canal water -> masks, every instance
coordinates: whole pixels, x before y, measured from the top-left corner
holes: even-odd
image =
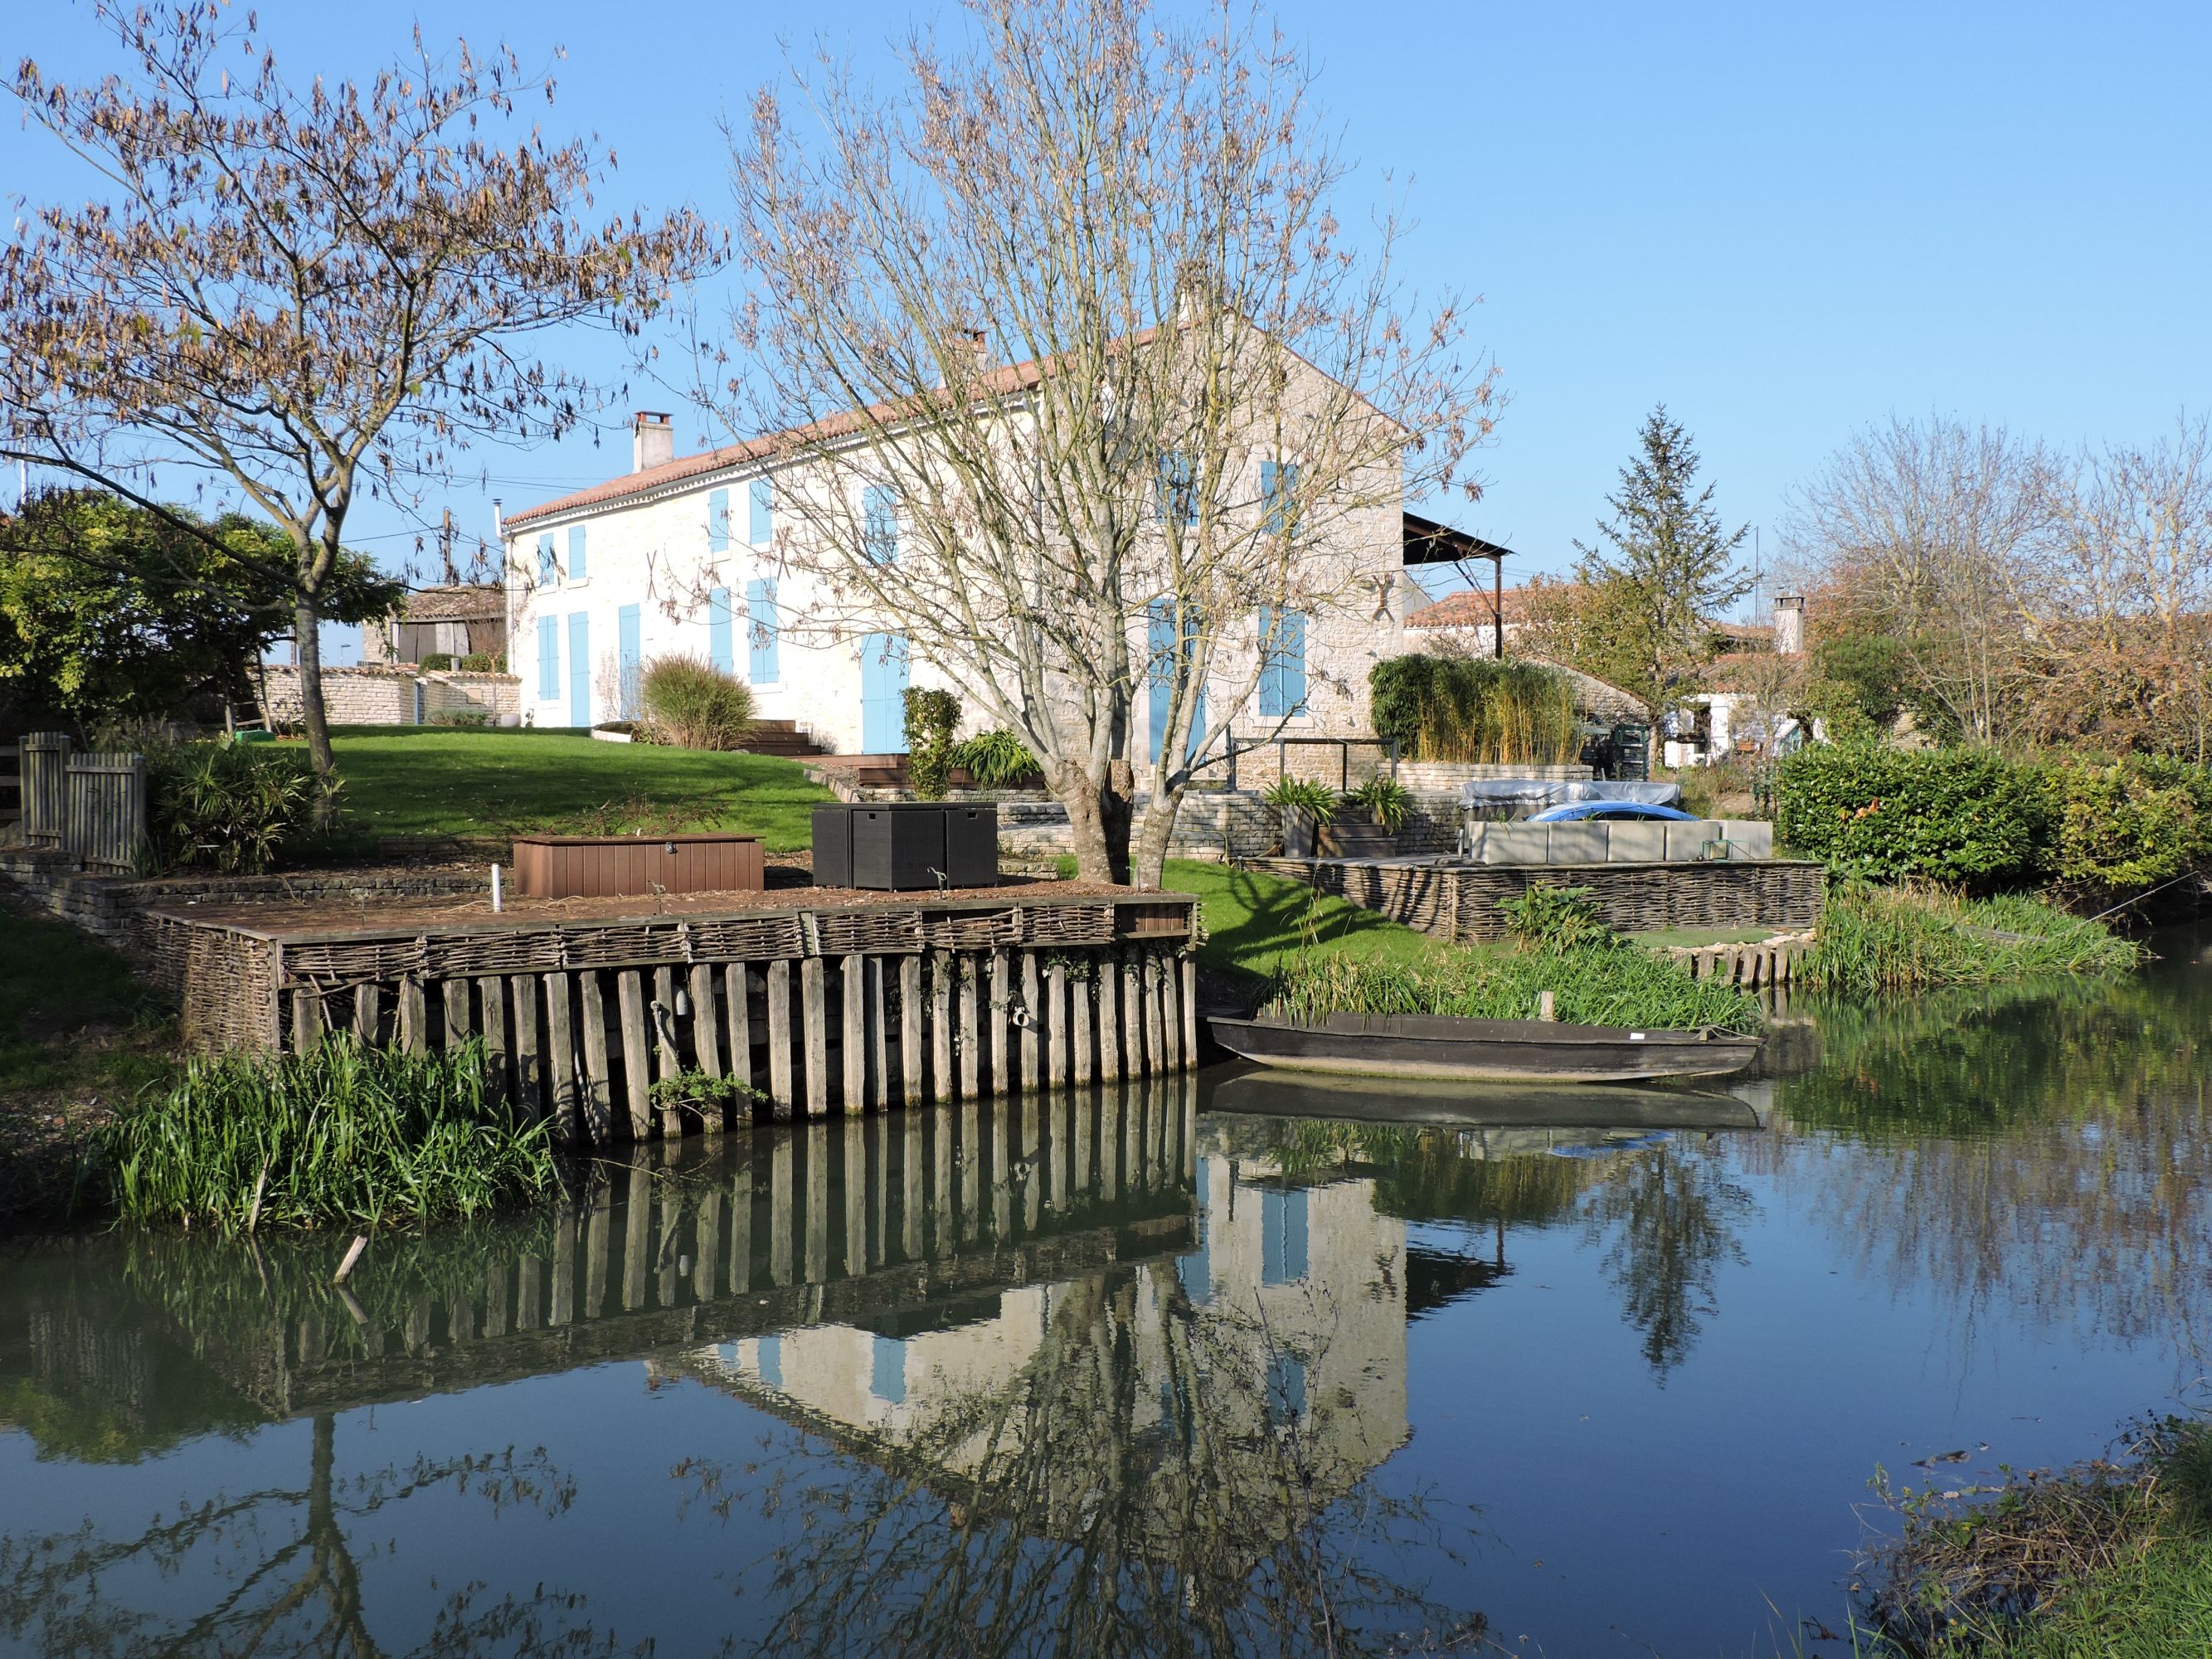
[[[602,1167],[588,1192],[554,1212],[374,1243],[342,1289],[331,1282],[344,1243],[116,1233],[0,1254],[0,1652],[1042,1653],[1443,1650],[1565,1656],[1844,1654],[1854,1550],[1883,1520],[1869,1479],[1949,1489],[2098,1453],[2131,1414],[2201,1405],[2212,1321],[2211,969],[2196,938],[2172,935],[2139,980],[1917,998],[1882,1011],[1790,1007],[1760,1075],[1723,1091],[1501,1092],[1408,1127],[1375,1091],[1306,1087],[1229,1071],[1113,1092],[763,1131]]]

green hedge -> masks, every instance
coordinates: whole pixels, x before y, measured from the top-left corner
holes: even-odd
[[[2212,769],[2154,757],[2059,757],[2026,762],[1976,747],[1906,751],[1869,743],[1808,748],[1784,761],[1777,771],[1778,836],[1790,849],[1823,860],[1838,874],[1887,882],[1923,880],[1976,892],[2049,884],[2064,893],[2091,896],[2140,892],[2212,864]]]
[[[2056,826],[2050,791],[2039,772],[1991,750],[1978,749],[1905,750],[1870,744],[1809,746],[1788,758],[1777,769],[1777,836],[1792,850],[1822,860],[1837,873],[1886,882],[1922,878],[1978,892],[2034,884],[2046,870]]]
[[[1553,668],[1516,659],[1443,658],[1419,653],[1382,660],[1370,671],[1372,725],[1378,737],[1397,742],[1402,756],[1425,761],[1547,764],[1573,762],[1580,750],[1572,681]]]

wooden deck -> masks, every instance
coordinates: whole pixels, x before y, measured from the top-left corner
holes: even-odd
[[[723,1114],[654,1085],[702,1073],[760,1091],[764,1117],[805,1117],[1181,1072],[1197,1053],[1194,897],[1070,883],[1040,883],[929,895],[808,889],[639,899],[526,900],[494,915],[488,899],[175,906],[142,913],[137,942],[181,999],[186,1037],[208,1048],[296,1051],[335,1030],[420,1052],[482,1040],[495,1091],[528,1116],[550,1115],[556,1139],[599,1143],[722,1129]]]

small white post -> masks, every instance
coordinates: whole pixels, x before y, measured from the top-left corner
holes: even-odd
[[[1553,1021],[1557,1019],[1555,993],[1548,988],[1540,993],[1539,1019],[1542,1021]]]
[[[501,870],[499,865],[495,862],[490,866],[491,882],[492,908],[495,914],[501,912],[503,908]]]

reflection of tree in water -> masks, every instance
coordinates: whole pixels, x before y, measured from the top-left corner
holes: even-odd
[[[1467,1516],[1448,1526],[1442,1505],[1382,1494],[1358,1451],[1340,1449],[1351,1402],[1304,1399],[1310,1354],[1294,1355],[1254,1320],[1191,1310],[1164,1266],[1107,1274],[1060,1291],[1039,1350],[1009,1381],[949,1397],[894,1444],[869,1442],[828,1481],[811,1477],[808,1459],[771,1472],[762,1492],[744,1468],[694,1462],[678,1468],[721,1513],[792,1506],[801,1535],[759,1568],[778,1612],[765,1651],[854,1654],[1216,1655],[1262,1649],[1283,1654],[1488,1651],[1482,1616],[1452,1611],[1389,1569],[1423,1548],[1451,1561]]]
[[[1613,1159],[1605,1165],[1606,1176],[1586,1196],[1583,1212],[1590,1241],[1609,1240],[1602,1265],[1624,1297],[1624,1316],[1643,1333],[1643,1354],[1660,1379],[1686,1358],[1706,1319],[1717,1313],[1716,1285],[1720,1266],[1744,1260],[1736,1230],[1753,1214],[1753,1204],[1747,1189],[1729,1178],[1719,1152],[1675,1139]]]
[[[213,1497],[155,1517],[135,1537],[99,1537],[89,1522],[75,1531],[40,1537],[0,1537],[0,1630],[15,1638],[34,1632],[37,1650],[57,1655],[327,1653],[363,1659],[384,1652],[369,1631],[353,1534],[368,1524],[390,1525],[383,1511],[435,1487],[474,1493],[497,1510],[524,1504],[553,1515],[570,1505],[574,1488],[540,1451],[432,1459],[349,1478],[336,1472],[336,1419],[314,1417],[305,1482]],[[612,1643],[570,1621],[577,1599],[544,1589],[483,1602],[483,1585],[468,1585],[448,1595],[419,1652],[586,1653],[612,1650]],[[212,1599],[197,1613],[178,1616],[146,1611],[106,1595],[117,1582],[141,1575],[210,1585]]]
[[[2172,972],[2097,987],[2035,988],[1920,1000],[1886,1012],[1828,1010],[1820,1018],[1831,1064],[1820,1073],[1778,1085],[1778,1107],[1796,1128],[1821,1128],[1860,1140],[1849,1158],[1811,1158],[1796,1137],[1768,1142],[1763,1161],[1795,1206],[1825,1221],[1844,1257],[1903,1287],[1932,1285],[1971,1310],[1994,1303],[2033,1322],[2077,1321],[2122,1342],[2186,1335],[2200,1346],[2212,1337],[2212,1071],[2204,1035],[2212,1024],[2212,981]]]

